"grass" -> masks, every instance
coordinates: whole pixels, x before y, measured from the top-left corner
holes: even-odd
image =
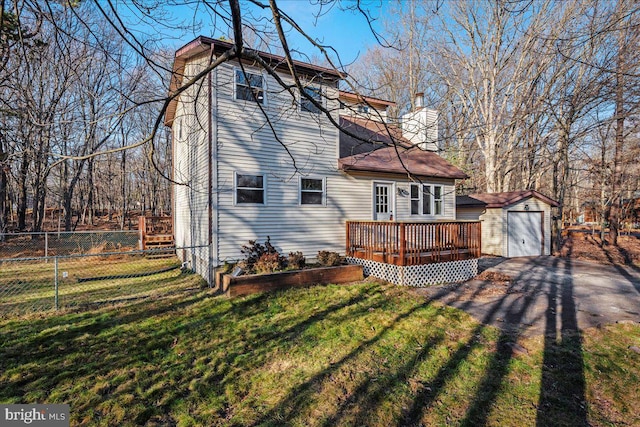
[[[173,278],[175,289],[186,289],[165,296],[59,315],[33,315],[0,320],[0,403],[70,403],[73,425],[88,425],[273,426],[506,425],[638,425],[640,357],[627,348],[640,345],[640,325],[618,324],[582,332],[577,343],[569,338],[550,343],[542,337],[518,340],[529,352],[515,357],[507,346],[509,339],[497,329],[480,325],[462,311],[429,302],[408,289],[369,282],[348,286],[321,286],[229,299],[193,290],[194,275],[180,275]],[[581,352],[582,368],[571,369],[576,350]],[[584,420],[575,415],[576,401],[584,408]],[[577,396],[567,395],[574,384]]]

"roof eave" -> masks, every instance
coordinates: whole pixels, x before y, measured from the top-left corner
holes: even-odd
[[[350,158],[339,159],[339,169],[348,172],[352,171],[378,173],[407,175],[407,170],[386,169],[354,165],[343,160],[349,159]],[[428,178],[455,179],[468,179],[469,177],[465,174],[462,175],[458,174],[434,174],[432,173],[426,174],[409,172],[416,176]]]

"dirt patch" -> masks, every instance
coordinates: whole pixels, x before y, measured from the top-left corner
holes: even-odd
[[[605,239],[604,246],[597,231],[595,233],[585,230],[568,230],[563,246],[557,255],[567,258],[589,261],[611,265],[627,265],[640,266],[640,238],[636,235],[627,235],[619,236],[618,241],[618,246],[611,245],[609,240]]]
[[[449,300],[454,299],[458,301],[486,301],[501,297],[509,294],[522,293],[522,289],[518,282],[514,280],[512,276],[497,272],[485,271],[473,279],[463,283],[457,283],[442,285],[436,285],[424,288],[417,289],[418,293],[429,298]]]
[[[476,279],[484,281],[488,281],[500,284],[508,284],[512,281],[513,277],[509,275],[500,272],[496,272],[487,270],[476,276]]]

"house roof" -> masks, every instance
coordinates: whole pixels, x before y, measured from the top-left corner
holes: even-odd
[[[470,199],[474,199],[485,204],[487,208],[502,208],[513,204],[528,198],[533,197],[546,203],[553,207],[558,207],[559,203],[552,199],[534,190],[522,190],[518,191],[493,193],[482,193],[472,194],[467,197]],[[463,202],[471,203],[471,201],[464,199]],[[460,206],[471,206],[470,204]],[[456,201],[458,205],[458,199]]]
[[[174,93],[182,84],[184,73],[185,64],[191,58],[205,52],[210,52],[217,56],[234,47],[233,43],[203,36],[199,36],[176,51],[173,67],[169,90],[170,94]],[[333,69],[294,60],[293,63],[296,72],[303,75],[311,76],[316,80],[322,80],[335,82],[345,77],[346,74]],[[289,75],[290,71],[284,57],[261,51],[255,51],[259,56],[272,67]],[[165,113],[165,125],[170,126],[174,119],[178,101],[178,97],[171,99]]]
[[[410,174],[418,176],[457,179],[465,179],[469,177],[464,172],[433,152],[421,150],[417,147],[406,148],[401,146],[395,147],[386,147],[367,153],[362,153],[339,159],[339,168],[346,171],[361,171],[383,173]]]
[[[375,120],[348,116],[341,116],[339,121],[341,130],[340,134],[340,156],[341,158],[363,153],[367,153],[382,148],[398,144],[408,147],[412,145],[409,140],[405,139],[402,135],[401,129],[393,125]],[[358,139],[342,131],[342,130],[358,136]]]
[[[464,195],[460,196],[456,196],[456,206],[459,207],[486,207],[487,203],[480,200],[467,195]]]
[[[357,171],[383,173],[405,174],[410,173],[417,176],[459,179],[469,178],[465,173],[434,152],[422,150],[403,137],[401,129],[394,125],[373,120],[353,117],[340,117],[340,127],[359,137],[355,138],[340,131],[340,151],[339,168],[346,171]]]
[[[366,96],[342,90],[339,91],[339,96],[341,99],[350,100],[357,102],[366,102],[372,105],[372,106],[385,108],[389,106],[395,106],[397,103],[390,101],[381,99],[370,96]]]

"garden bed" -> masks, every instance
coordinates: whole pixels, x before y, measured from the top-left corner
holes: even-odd
[[[272,273],[268,274],[261,274],[238,276],[233,276],[229,274],[218,274],[217,281],[221,289],[228,297],[247,295],[259,292],[288,288],[289,287],[301,287],[315,285],[330,284],[343,284],[363,280],[363,269],[361,265],[340,265],[342,266],[311,268],[307,269]]]

